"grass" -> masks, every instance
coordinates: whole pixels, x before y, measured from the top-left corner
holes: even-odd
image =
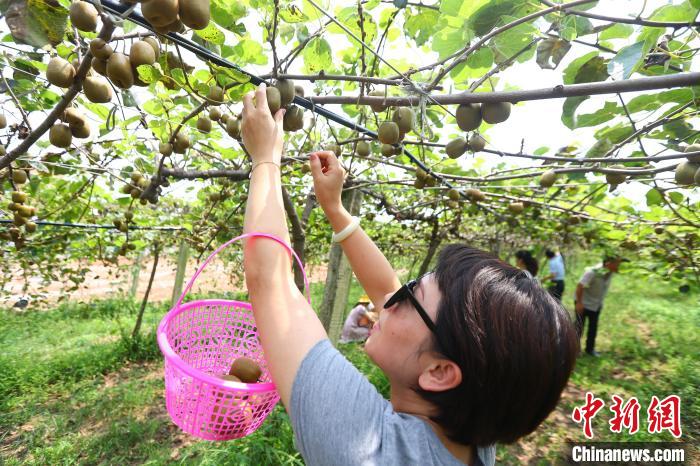
[[[129,338],[138,305],[127,300],[118,299],[87,303],[67,303],[49,311],[0,311],[0,452],[0,463],[11,465],[112,464],[271,464],[304,464],[294,447],[292,431],[286,413],[279,405],[258,431],[242,440],[216,443],[196,440],[182,433],[171,423],[164,408],[161,357],[152,333],[168,306],[160,305],[148,306],[143,323],[144,336],[136,340]],[[699,296],[681,294],[663,283],[623,274],[615,278],[601,318],[597,346],[602,358],[582,357],[558,408],[536,432],[512,445],[498,446],[498,464],[550,464],[559,459],[566,440],[583,441],[582,429],[569,418],[573,407],[581,404],[587,389],[606,402],[606,407],[593,421],[597,440],[619,441],[672,440],[670,434],[647,434],[645,412],[651,396],[681,395],[683,440],[697,446],[700,429],[700,362],[698,357],[700,318]],[[642,405],[640,432],[633,436],[610,433],[607,428],[608,408],[612,394],[637,397]],[[367,360],[359,344],[341,345],[341,350],[385,395],[389,386],[383,374]],[[317,307],[322,300],[323,283],[312,284],[312,298]],[[581,267],[576,268],[567,284],[569,297]],[[362,291],[355,282],[349,295],[353,303]]]

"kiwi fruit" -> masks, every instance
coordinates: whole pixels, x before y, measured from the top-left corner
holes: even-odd
[[[220,118],[221,123],[225,125],[225,123],[226,125],[231,117],[228,113],[227,113],[223,113]],[[210,117],[211,119],[211,114]]]
[[[138,188],[134,187],[130,189],[130,194],[133,199],[139,198],[141,194],[141,190]]]
[[[460,197],[461,197],[459,191],[453,188],[451,189],[449,189],[447,193],[450,200],[455,201],[459,201]]]
[[[698,186],[700,186],[700,168],[698,168],[695,173],[694,178],[694,183]]]
[[[420,180],[425,180],[429,176],[427,172],[421,168],[420,167],[416,169],[416,178]]]
[[[113,53],[112,47],[104,40],[100,38],[94,38],[90,43],[89,47],[91,52],[94,57],[104,61],[108,60]]]
[[[190,140],[187,134],[184,134],[181,130],[175,137],[173,148],[174,148],[174,152],[179,153],[184,153],[186,149],[190,147]]]
[[[238,377],[243,383],[256,383],[262,373],[262,372],[258,364],[252,359],[245,357],[240,357],[235,360],[231,366],[229,374]]]
[[[496,124],[501,123],[507,120],[511,113],[512,104],[509,102],[499,102],[495,103],[484,103],[481,107],[481,113],[483,120],[490,124]]]
[[[218,104],[223,102],[225,97],[223,88],[217,85],[212,85],[214,86],[210,86],[208,93],[206,97],[209,102],[212,103]]]
[[[134,77],[128,57],[120,53],[114,52],[107,61],[107,76],[115,85],[123,89],[127,89],[134,85]]]
[[[196,126],[198,130],[204,133],[208,133],[211,131],[212,127],[212,122],[208,117],[204,116],[200,116],[197,121]]]
[[[154,30],[162,35],[166,35],[171,32],[180,33],[185,31],[185,25],[181,22],[179,18],[172,22],[162,27],[154,26]]]
[[[12,190],[11,195],[12,202],[19,204],[26,202],[27,198],[27,194],[23,192],[19,191],[13,191]]]
[[[93,32],[96,30],[98,17],[98,13],[96,9],[92,4],[82,1],[77,1],[70,4],[69,15],[72,24],[79,30],[85,32]]]
[[[379,125],[378,132],[378,137],[379,141],[385,144],[389,144],[393,145],[398,143],[400,139],[399,134],[399,127],[397,123],[392,121],[384,121]]]
[[[383,111],[386,110],[387,106],[386,106],[381,103],[372,103],[374,104],[370,104],[370,107],[373,111],[378,113]],[[375,90],[370,92],[369,92],[368,96],[376,97],[380,97],[384,98],[385,97],[385,93],[379,90]]]
[[[295,94],[295,95],[303,98],[305,96],[305,92],[304,89],[301,85],[297,84],[294,86]]]
[[[37,228],[37,224],[36,223],[31,221],[27,221],[25,224],[25,230],[27,233],[31,233],[35,232]]]
[[[486,197],[484,193],[478,189],[474,188],[468,188],[465,192],[465,193],[472,201],[477,202],[481,202],[486,200]]]
[[[57,147],[66,148],[70,147],[72,140],[72,134],[69,126],[64,124],[55,124],[50,128],[49,133],[49,140],[51,144]]]
[[[618,173],[606,173],[606,179],[607,183],[611,185],[617,185],[623,183],[627,179],[627,175]],[[608,168],[613,169],[619,169],[621,170],[626,168],[620,165],[613,165]]]
[[[33,216],[35,211],[33,207],[28,206],[24,205],[19,205],[17,209],[17,213],[23,217],[28,218]]]
[[[539,182],[540,186],[546,188],[553,186],[557,178],[557,173],[551,169],[544,172],[541,176]]]
[[[0,145],[0,157],[4,156],[5,154],[6,156],[6,150],[4,146],[2,145]]]
[[[229,135],[230,136],[237,139],[240,137],[241,128],[240,121],[236,118],[230,117],[226,124],[226,130]]]
[[[293,80],[289,79],[278,79],[274,86],[279,90],[280,96],[280,101],[281,107],[285,107],[292,103],[295,96],[295,84]]]
[[[165,142],[159,144],[159,150],[160,154],[164,157],[169,157],[173,152],[173,146],[171,143]]]
[[[26,222],[27,221],[25,217],[22,216],[17,213],[15,213],[13,220],[14,225],[18,227],[19,227],[23,226]]]
[[[273,116],[281,107],[281,98],[280,91],[275,87],[266,87],[267,104],[270,111]]]
[[[147,0],[141,3],[141,12],[145,19],[154,26],[159,27],[163,27],[172,23],[177,20],[179,11],[178,0]]]
[[[159,43],[157,39],[151,36],[150,36],[143,38],[143,42],[147,43],[153,48],[156,60],[159,58],[160,54],[160,47]]]
[[[206,28],[210,20],[210,0],[179,0],[179,13],[180,19],[184,24],[192,29],[199,30]]]
[[[144,178],[142,173],[136,171],[131,173],[130,178],[131,182],[135,184],[139,184]]]
[[[700,144],[691,144],[685,148],[684,152],[688,153],[693,152],[700,152]],[[700,163],[700,154],[698,155],[688,156],[687,159],[688,161],[693,162]]]
[[[0,129],[4,129],[7,125],[7,119],[5,115],[4,114],[0,114]]]
[[[426,187],[435,187],[437,184],[437,180],[435,177],[431,176],[427,176],[424,180]]]
[[[425,181],[424,179],[416,178],[413,184],[416,189],[423,189],[425,186]]]
[[[336,157],[340,157],[342,153],[342,149],[339,145],[332,143],[331,144],[327,144],[324,148],[325,151],[329,151],[335,153]]]
[[[396,149],[393,145],[389,144],[382,144],[381,149],[381,154],[385,157],[389,157],[395,155],[396,151]]]
[[[82,125],[76,125],[70,126],[72,136],[78,138],[83,139],[89,137],[91,132],[89,124],[86,123]]]
[[[519,214],[523,212],[525,207],[523,203],[521,202],[513,202],[509,204],[508,205],[508,209],[511,213],[515,214]]]
[[[87,99],[94,103],[107,103],[111,101],[112,97],[112,89],[108,82],[104,78],[97,76],[87,76],[83,83],[83,90]]]
[[[482,121],[481,110],[481,106],[478,104],[473,104],[462,104],[457,107],[456,116],[457,123],[459,128],[464,131],[471,131],[475,130],[480,126]]]
[[[486,140],[480,135],[475,133],[470,138],[468,142],[469,149],[473,152],[480,152],[485,148],[486,144]]]
[[[215,106],[209,109],[209,118],[213,121],[218,121],[222,118],[222,113],[219,107]]]
[[[371,151],[370,144],[366,141],[358,141],[356,145],[355,152],[356,154],[360,156],[365,157],[369,156],[369,155]]]
[[[98,73],[104,76],[106,76],[106,70],[107,62],[106,60],[98,59],[97,57],[93,57],[91,63],[91,67]]]
[[[446,152],[449,157],[453,159],[459,158],[461,156],[467,151],[468,145],[467,141],[463,138],[459,137],[449,142],[446,146]]]
[[[72,127],[78,127],[86,125],[87,121],[82,113],[77,109],[73,107],[68,107],[65,111],[63,115],[62,120]]]
[[[392,119],[398,125],[400,133],[403,133],[404,135],[409,132],[413,129],[414,121],[414,113],[412,109],[408,107],[400,107],[395,110],[393,114]]]
[[[27,174],[26,170],[20,169],[14,169],[12,172],[12,178],[14,183],[19,184],[24,184],[27,180]]]
[[[662,225],[657,225],[656,227],[655,225],[654,232],[657,234],[663,234],[665,230]]]
[[[676,168],[675,173],[675,180],[678,184],[683,185],[690,185],[694,183],[695,172],[699,169],[700,165],[688,161],[684,161],[679,164]]]
[[[156,60],[155,52],[152,46],[148,43],[144,41],[136,41],[131,47],[129,53],[129,60],[131,65],[134,69],[141,65],[153,65]]]
[[[303,115],[303,109],[299,107],[295,106],[290,106],[285,113],[283,117],[283,131],[297,131],[302,129],[304,124]]]
[[[50,83],[59,87],[66,88],[72,84],[76,74],[75,69],[70,62],[60,57],[54,57],[48,62],[46,73],[46,78]]]

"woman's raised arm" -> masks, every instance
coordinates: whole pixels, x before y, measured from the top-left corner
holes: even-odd
[[[377,309],[381,309],[385,301],[385,296],[397,290],[401,285],[396,273],[386,258],[369,236],[360,227],[340,243],[347,258],[358,280]],[[328,219],[334,232],[340,232],[351,223],[352,217],[341,203],[341,193],[345,173],[334,153],[327,151],[314,154],[310,159],[311,169],[314,180],[314,187],[316,196]]]
[[[261,342],[271,374],[284,404],[288,409],[294,377],[303,359],[314,344],[328,336],[314,311],[295,286],[291,268],[291,256],[285,248],[273,240],[262,238],[247,239],[244,248],[244,267],[247,288]],[[281,192],[280,165],[282,146],[282,122],[283,110],[278,111],[274,119],[268,109],[265,86],[261,85],[256,91],[254,104],[252,92],[243,97],[242,137],[253,163],[244,223],[244,232],[256,232],[274,234],[289,244],[289,236]]]

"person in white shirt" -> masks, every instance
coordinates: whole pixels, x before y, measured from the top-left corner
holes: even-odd
[[[621,262],[628,260],[615,256],[606,256],[602,264],[586,269],[577,286],[575,297],[575,308],[577,316],[577,329],[580,339],[586,319],[588,322],[588,329],[585,350],[587,354],[596,357],[600,355],[595,351],[595,341],[597,333],[598,320],[601,312],[604,299],[608,291],[613,273],[617,273]]]
[[[548,290],[553,297],[560,302],[565,288],[565,268],[563,258],[560,253],[556,253],[549,249],[544,253],[548,259],[549,270],[550,274],[544,277],[543,281],[551,280],[551,284],[548,289]]]

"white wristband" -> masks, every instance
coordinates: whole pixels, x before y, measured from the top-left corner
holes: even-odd
[[[337,243],[341,242],[351,235],[360,225],[360,218],[353,216],[351,221],[349,225],[344,228],[343,230],[338,233],[334,233],[332,236],[332,241]]]

